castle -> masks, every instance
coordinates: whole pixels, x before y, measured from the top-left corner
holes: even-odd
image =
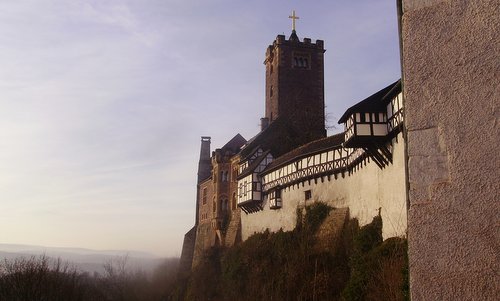
[[[400,80],[392,83],[348,109],[339,120],[345,127],[344,133],[327,137],[325,127],[324,84],[324,44],[322,40],[300,39],[294,29],[290,36],[279,35],[267,49],[265,59],[266,77],[265,117],[261,118],[261,131],[247,142],[239,133],[223,146],[211,152],[210,137],[202,137],[198,174],[195,226],[186,234],[182,254],[183,265],[187,267],[196,265],[203,251],[214,246],[231,246],[257,232],[285,230],[292,230],[296,223],[296,210],[313,202],[321,201],[333,207],[344,209],[338,219],[357,218],[362,225],[370,222],[379,213],[384,221],[383,238],[406,235],[406,196],[402,129],[403,121],[403,110]]]
[[[238,135],[222,148],[210,155],[210,139],[203,137],[198,176],[197,216],[195,225],[185,236],[181,264],[188,269],[195,263],[200,251],[213,245],[230,245],[264,229],[291,229],[295,222],[292,212],[299,206],[315,201],[325,201],[334,207],[348,209],[341,211],[365,223],[380,210],[383,221],[384,238],[407,233],[411,300],[497,300],[500,292],[498,226],[500,185],[498,179],[499,160],[498,113],[500,33],[499,2],[494,0],[461,1],[441,0],[396,0],[400,41],[402,80],[380,90],[346,111],[340,121],[346,127],[343,134],[324,137],[323,100],[322,61],[322,41],[299,40],[294,32],[288,39],[280,35],[269,48],[266,57],[266,117],[262,119],[262,131],[248,142]],[[307,86],[300,81],[307,76]]]

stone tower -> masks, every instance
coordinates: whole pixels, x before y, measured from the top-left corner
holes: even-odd
[[[200,157],[198,167],[198,183],[199,183],[210,176],[211,174],[211,155],[210,151],[211,137],[208,137],[204,136],[202,137],[201,138],[201,142]]]
[[[197,225],[199,221],[199,184],[204,180],[210,177],[212,168],[211,161],[211,156],[210,152],[211,150],[210,146],[211,142],[211,137],[203,136],[201,139],[200,157],[198,166],[197,181],[197,189],[196,206],[196,210],[195,225]]]
[[[300,41],[294,29],[288,40],[282,35],[278,35],[275,41],[267,49],[265,62],[266,68],[266,88],[265,117],[262,124],[271,123],[279,117],[285,118],[301,131],[301,135],[307,136],[307,140],[313,140],[326,136],[324,109],[324,49],[322,40],[317,40],[314,44],[308,37]]]

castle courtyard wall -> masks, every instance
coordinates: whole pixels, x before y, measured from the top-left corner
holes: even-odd
[[[314,201],[320,201],[326,203],[335,208],[349,208],[350,217],[359,219],[360,225],[369,224],[380,211],[383,222],[383,238],[406,235],[406,198],[404,158],[404,144],[401,132],[393,141],[393,162],[381,170],[372,160],[349,175],[346,173],[344,178],[339,174],[336,180],[332,174],[330,181],[326,177],[308,182],[283,189],[282,194],[282,208],[275,210],[271,210],[267,201],[263,202],[264,210],[250,214],[241,213],[242,231],[242,239],[245,240],[254,233],[264,231],[268,229],[275,232],[281,229],[285,231],[293,230],[296,224],[296,209]],[[311,200],[305,200],[305,194],[306,190],[311,190]]]
[[[498,106],[500,98],[500,2],[496,0],[455,1],[421,0],[403,0],[403,13],[401,21],[402,60],[403,66],[403,89],[405,104],[405,124],[408,132],[407,139],[409,182],[409,211],[408,224],[410,291],[412,300],[497,300],[500,293],[499,226],[500,199]]]

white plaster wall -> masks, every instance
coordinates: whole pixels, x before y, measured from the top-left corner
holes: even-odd
[[[393,141],[394,145],[393,154],[393,163],[382,170],[372,161],[350,175],[346,174],[344,179],[340,176],[336,179],[332,176],[330,182],[325,176],[323,184],[319,178],[316,185],[312,179],[311,184],[305,183],[300,185],[298,189],[296,185],[282,191],[283,208],[276,210],[271,210],[268,203],[264,201],[264,210],[256,213],[241,215],[243,241],[256,232],[262,232],[266,230],[277,231],[281,228],[286,231],[292,230],[296,224],[296,208],[305,204],[304,191],[312,190],[312,199],[306,202],[321,201],[335,207],[350,207],[350,218],[357,218],[361,225],[370,223],[380,208],[383,222],[383,235],[384,239],[395,236],[401,236],[406,235],[407,216],[406,211],[406,193],[404,169],[404,145],[401,133]]]

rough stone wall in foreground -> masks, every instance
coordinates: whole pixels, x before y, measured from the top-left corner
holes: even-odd
[[[411,300],[496,300],[500,294],[499,259],[499,218],[500,206],[498,104],[500,100],[500,2],[483,0],[469,1],[403,0],[402,32],[403,86],[406,116],[409,186],[409,209],[408,230]]]

